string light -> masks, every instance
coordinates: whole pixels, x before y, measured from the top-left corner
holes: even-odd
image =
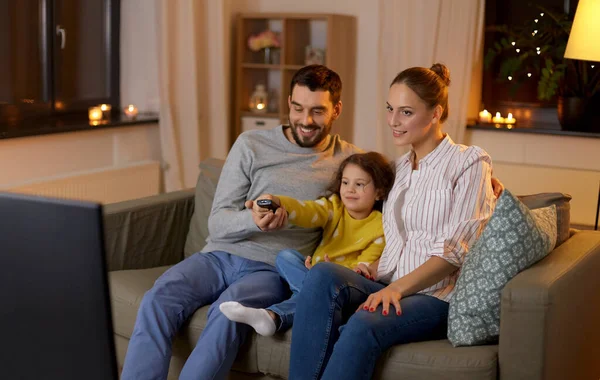
[[[541,53],[541,51],[538,50],[537,53],[539,56]]]
[[[595,66],[596,65],[591,65],[592,70]]]
[[[508,76],[508,80],[511,81],[512,80],[512,76]]]
[[[516,51],[518,54],[520,51],[520,49],[517,48]]]
[[[538,23],[538,19],[534,19],[534,22],[537,23]]]
[[[533,75],[530,73],[528,73],[527,76],[530,77]]]
[[[540,13],[540,16],[543,17],[544,15],[544,13]]]
[[[514,41],[510,43],[513,45],[511,46],[515,46],[516,44],[516,42]]]

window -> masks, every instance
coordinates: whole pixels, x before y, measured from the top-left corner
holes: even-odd
[[[83,112],[90,106],[105,103],[119,107],[119,0],[0,0],[0,123],[17,124],[22,121],[32,118],[54,116],[61,114]]]
[[[539,101],[538,96],[538,87],[539,73],[533,72],[531,77],[515,79],[511,82],[498,80],[500,60],[496,59],[490,67],[484,70],[482,86],[482,101],[485,107],[491,110],[508,106],[539,107],[556,107],[556,97],[547,101]],[[573,17],[579,0],[535,0],[529,3],[518,0],[486,0],[485,23],[486,30],[492,25],[506,25],[510,27],[521,27],[528,22],[532,22],[532,30],[534,19],[539,18],[540,10],[539,6],[558,12],[565,12]],[[505,36],[495,32],[486,31],[484,43],[484,54]],[[518,80],[518,91],[514,91],[514,83]]]

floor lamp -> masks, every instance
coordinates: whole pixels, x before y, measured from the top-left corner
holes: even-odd
[[[565,58],[592,61],[600,61],[600,22],[597,21],[600,19],[600,0],[580,0],[578,4],[567,45],[565,52]],[[598,200],[594,230],[598,230],[598,222],[600,210],[600,188],[599,186]]]

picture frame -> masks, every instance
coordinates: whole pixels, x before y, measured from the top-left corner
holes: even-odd
[[[324,65],[325,63],[325,50],[320,48],[316,48],[310,45],[308,45],[305,49],[305,65],[310,65],[315,64]]]

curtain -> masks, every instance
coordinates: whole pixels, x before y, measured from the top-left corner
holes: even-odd
[[[469,106],[472,112],[477,109],[479,104],[479,97],[473,89],[480,82],[481,70],[481,54],[485,0],[380,0],[379,75],[378,79],[381,110],[378,114],[378,125],[387,126],[383,105],[386,101],[389,85],[398,72],[413,66],[429,67],[434,63],[439,62],[444,64],[449,68],[452,80],[449,90],[449,116],[443,127],[456,143],[463,142]],[[388,128],[378,128],[378,149],[392,158],[408,150],[395,147]]]

